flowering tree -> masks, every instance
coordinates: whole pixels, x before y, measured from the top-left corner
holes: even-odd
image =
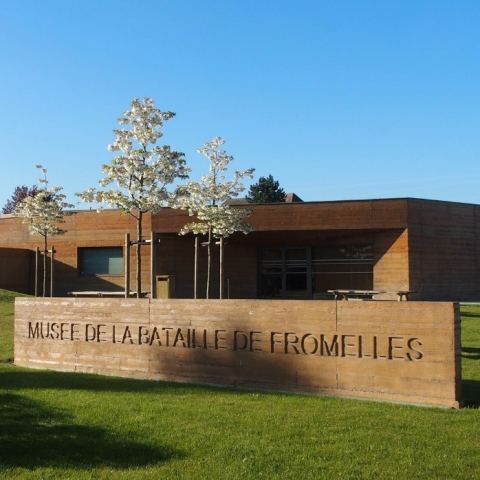
[[[136,284],[137,298],[141,293],[141,266],[140,243],[143,239],[142,223],[144,214],[149,211],[155,213],[173,200],[175,194],[168,192],[167,187],[176,180],[188,178],[188,170],[183,153],[172,151],[169,146],[153,146],[162,135],[163,122],[175,116],[174,112],[163,112],[155,106],[154,100],[145,97],[142,102],[134,97],[131,103],[131,109],[124,112],[117,122],[122,125],[129,125],[128,129],[114,129],[115,141],[107,147],[110,151],[119,152],[108,165],[103,165],[102,170],[106,177],[98,182],[102,188],[115,182],[119,188],[107,190],[90,189],[75,194],[86,202],[104,203],[136,218],[137,228],[136,255]]]
[[[58,226],[58,223],[64,223],[63,216],[69,213],[63,210],[67,208],[72,208],[75,206],[66,202],[66,196],[61,193],[62,187],[50,187],[47,178],[47,171],[41,164],[35,167],[41,169],[44,175],[39,181],[42,186],[36,189],[35,194],[27,196],[17,204],[14,215],[23,219],[23,223],[28,224],[29,231],[32,233],[42,235],[44,239],[43,260],[43,297],[46,293],[47,254],[48,252],[48,236],[61,235],[67,232]]]
[[[235,171],[234,180],[224,181],[227,168],[233,157],[226,154],[226,151],[220,148],[225,142],[222,138],[217,136],[210,142],[206,142],[203,147],[196,151],[205,155],[210,163],[209,170],[211,175],[204,175],[199,182],[190,181],[180,188],[180,194],[175,207],[187,210],[190,216],[196,216],[197,221],[188,223],[181,229],[180,234],[185,234],[189,232],[209,235],[206,243],[208,250],[206,298],[209,298],[211,265],[211,247],[216,239],[222,239],[237,231],[247,234],[253,229],[242,220],[250,215],[250,211],[231,207],[227,202],[230,198],[235,197],[245,189],[240,180],[246,177],[252,178],[254,169],[250,169],[243,171]],[[220,273],[222,279],[222,269]]]

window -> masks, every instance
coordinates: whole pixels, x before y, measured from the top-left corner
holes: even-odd
[[[260,294],[262,298],[283,298],[300,299],[309,298],[308,263],[308,248],[269,248],[261,250],[261,279]]]
[[[285,296],[288,298],[308,298],[307,271],[307,249],[303,248],[287,248],[284,250],[285,262]]]
[[[261,296],[265,298],[282,298],[283,294],[282,277],[283,277],[282,270],[283,261],[282,260],[282,249],[272,248],[270,249],[263,249],[261,252]]]
[[[314,297],[318,295],[320,296],[330,289],[345,289],[368,290],[373,289],[373,244],[365,244],[363,245],[351,245],[328,247],[317,247],[312,249],[312,267],[314,282]]]
[[[78,262],[80,275],[84,276],[93,275],[123,275],[123,251],[122,247],[94,247],[90,248],[78,248]]]
[[[328,290],[338,288],[348,289],[369,290],[373,289],[373,244],[351,244],[339,246],[266,248],[260,250],[261,275],[260,280],[260,297],[265,298],[331,298]]]

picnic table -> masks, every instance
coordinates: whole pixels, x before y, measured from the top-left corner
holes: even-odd
[[[398,301],[402,301],[404,298],[407,302],[409,299],[409,295],[411,294],[418,293],[415,291],[410,291],[405,290],[401,291],[396,291],[395,293],[399,296]]]
[[[72,291],[67,293],[68,296],[81,297],[124,297],[126,292],[122,291]]]
[[[395,291],[371,290],[340,289],[332,289],[327,292],[334,294],[336,300],[348,300],[349,297],[363,297],[372,299],[374,295],[385,294],[391,294],[395,293],[398,297],[398,301],[409,301],[409,295],[418,292],[414,291],[405,290]]]
[[[125,291],[72,291],[67,293],[68,296],[79,297],[125,297]],[[144,297],[148,296],[151,292],[142,292],[140,296]],[[136,297],[136,292],[131,291],[128,297]]]
[[[371,298],[375,295],[382,293],[387,293],[379,290],[365,290],[343,289],[333,289],[328,291],[328,293],[333,293],[335,297],[335,300],[348,300],[349,296],[352,297],[360,297]]]

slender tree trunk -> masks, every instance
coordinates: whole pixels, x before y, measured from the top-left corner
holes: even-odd
[[[206,295],[206,299],[209,299],[210,282],[211,272],[211,249],[212,235],[212,231],[210,228],[208,234],[207,251],[208,257],[207,264],[207,276]]]
[[[50,297],[53,297],[54,293],[54,256],[55,252],[54,250],[54,246],[52,245],[50,260],[50,293]]]
[[[136,256],[136,284],[137,298],[140,298],[141,294],[141,277],[142,273],[141,258],[141,247],[140,243],[142,240],[142,226],[143,212],[139,211],[137,222],[137,233]]]
[[[46,298],[46,293],[47,273],[47,247],[48,243],[47,239],[47,235],[45,235],[44,238],[44,246],[43,267],[43,289],[42,296]]]
[[[219,284],[220,282],[219,289],[219,299],[223,299],[224,295],[223,290],[224,292],[224,278],[223,280],[224,266],[223,264],[224,260],[224,239],[222,235],[219,239],[219,246],[220,244],[219,251]]]
[[[38,297],[39,281],[39,273],[40,253],[40,249],[37,245],[35,253],[35,280],[34,285],[35,297]]]
[[[195,237],[195,254],[194,273],[194,299],[197,299],[197,287],[198,267],[198,241],[199,239],[197,234]]]
[[[125,267],[124,271],[125,285],[125,298],[128,298],[130,295],[130,257],[131,253],[130,250],[131,246],[130,235],[129,233],[126,233],[125,238]]]
[[[156,298],[155,291],[156,287],[155,283],[156,269],[156,250],[157,246],[156,241],[156,236],[153,230],[150,233],[150,298]]]

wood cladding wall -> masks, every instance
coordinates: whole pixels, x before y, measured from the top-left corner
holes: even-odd
[[[32,270],[32,252],[27,249],[0,248],[0,288],[28,294],[30,290],[30,278]]]
[[[407,199],[395,199],[391,200],[350,201],[338,202],[312,202],[265,204],[245,204],[238,207],[251,210],[251,215],[246,221],[251,225],[255,231],[327,230],[375,229],[406,228],[408,223],[407,212]],[[177,233],[185,223],[192,221],[186,212],[172,209],[165,209],[151,219],[153,230],[168,233]]]
[[[374,289],[382,291],[393,291],[410,290],[408,251],[408,230],[392,230],[390,231],[380,232],[375,235],[374,248]],[[376,298],[391,299],[397,299],[396,294],[383,294],[375,296]]]
[[[306,247],[374,243],[374,288],[384,290],[407,290],[409,281],[408,264],[407,234],[405,230],[389,230],[372,233],[367,231],[354,230],[352,231],[330,231],[329,234],[309,231],[285,232],[253,232],[247,235],[235,234],[228,238],[225,247],[224,274],[225,282],[224,289],[226,298],[257,298],[259,294],[259,249],[270,247]],[[176,298],[193,298],[194,260],[194,235],[180,236],[163,234],[157,252],[157,274],[175,275]],[[198,250],[198,298],[206,298],[207,254],[206,248],[200,246]],[[218,298],[219,290],[219,249],[215,246],[212,250],[211,285],[209,298]],[[397,295],[393,295],[392,299],[397,299]],[[385,299],[391,298],[384,295]]]
[[[461,301],[478,300],[480,295],[479,228],[480,206],[443,202],[416,200],[409,200],[409,256],[410,288],[419,292],[419,297],[435,300]]]
[[[63,235],[49,237],[49,248],[55,246],[55,295],[64,296],[70,291],[85,290],[116,290],[124,288],[124,276],[80,276],[78,269],[78,249],[84,247],[124,247],[126,233],[130,233],[132,239],[136,239],[136,224],[134,218],[114,210],[105,210],[99,213],[95,211],[79,211],[67,216],[61,227],[68,231]],[[26,249],[33,251],[38,247],[43,250],[43,236],[30,234],[26,225],[22,224],[20,219],[8,216],[0,218],[0,246],[7,246],[11,248]],[[150,289],[150,247],[142,247],[141,252],[145,267],[142,273],[142,283]],[[151,214],[145,215],[144,226],[145,237],[149,239],[151,228]],[[132,261],[131,286],[135,283],[135,249],[131,248]],[[33,288],[31,284],[29,293],[33,293]]]
[[[270,247],[301,247],[374,243],[374,288],[381,290],[414,290],[419,292],[411,298],[419,300],[465,300],[480,299],[480,237],[478,233],[480,206],[413,199],[392,199],[336,202],[315,202],[256,205],[248,204],[239,207],[251,209],[251,215],[247,220],[255,230],[247,236],[237,233],[227,238],[225,249],[225,294],[231,298],[256,298],[259,294],[259,249]],[[113,210],[106,210],[100,213],[93,211],[79,211],[65,218],[66,235],[51,237],[49,243],[56,248],[56,295],[63,295],[76,290],[118,290],[124,287],[124,275],[112,276],[82,277],[78,271],[78,249],[84,247],[115,246],[124,247],[125,234],[129,233],[132,239],[136,239],[136,223],[132,217]],[[154,215],[146,214],[144,225],[145,239],[153,229],[160,238],[155,257],[157,275],[171,275],[175,277],[175,296],[182,298],[193,298],[194,260],[194,235],[179,236],[178,232],[185,223],[193,220],[185,212],[167,208]],[[42,236],[29,234],[26,226],[18,219],[3,216],[0,220],[0,247],[33,250],[37,247],[42,248]],[[201,247],[199,251],[198,281],[200,298],[205,296],[205,288],[207,264],[206,249]],[[141,251],[143,263],[142,282],[145,290],[150,290],[150,246],[143,246]],[[218,296],[218,248],[213,249],[211,298]],[[131,248],[131,281],[133,287],[135,279],[135,249]]]

